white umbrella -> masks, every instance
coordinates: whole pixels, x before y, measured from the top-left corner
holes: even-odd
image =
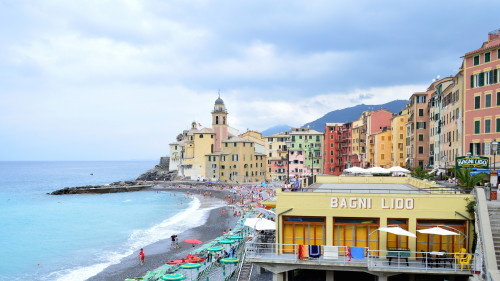
[[[355,173],[353,174],[366,173],[367,171],[368,170],[358,167],[350,167],[352,168],[345,169],[344,172]]]
[[[367,173],[368,172],[372,174],[388,174],[391,172],[387,169],[385,169],[381,167],[374,167],[367,169]]]
[[[445,235],[460,235],[460,234],[441,228],[436,226],[436,227],[421,230],[417,230],[418,232],[426,234],[430,234]]]
[[[399,166],[395,166],[388,169],[391,172],[409,173],[410,173],[410,171],[406,169]]]
[[[387,232],[398,235],[402,235],[406,236],[415,237],[416,239],[416,235],[403,229],[399,227],[394,227],[384,226],[386,227],[381,227],[377,230]]]
[[[247,218],[245,221],[244,225],[245,225],[260,231],[261,230],[275,230],[276,228],[276,223],[270,220],[269,220],[262,218]]]

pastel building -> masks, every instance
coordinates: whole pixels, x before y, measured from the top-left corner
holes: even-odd
[[[299,159],[295,159],[298,163],[293,163],[290,158],[290,175],[291,175],[308,176],[312,174],[321,174],[323,167],[322,159],[323,149],[323,133],[307,128],[292,128],[289,134],[291,142],[290,155],[292,158],[292,151],[295,157],[299,157],[303,156],[304,158],[302,164]],[[292,163],[294,168],[292,170]]]
[[[428,131],[429,139],[429,166],[436,168],[445,168],[445,157],[441,150],[445,141],[446,143],[446,137],[444,131],[444,126],[449,120],[448,118],[450,114],[445,115],[443,112],[448,105],[449,92],[447,91],[445,96],[444,90],[453,84],[452,77],[446,77],[435,84],[434,90],[431,94],[429,102],[429,133]],[[423,132],[418,135],[419,139],[425,137]]]
[[[376,111],[369,111],[366,115],[365,121],[366,125],[366,142],[368,147],[372,147],[366,149],[366,157],[364,165],[366,167],[372,167],[375,163],[375,147],[374,147],[376,139],[377,139],[375,135],[384,130],[390,129],[391,121],[392,117],[392,113],[385,109],[381,109]]]
[[[289,132],[281,132],[265,137],[265,139],[267,144],[266,148],[267,162],[267,179],[274,180],[283,181],[287,179],[288,173],[288,148],[286,142],[290,139]]]
[[[488,33],[488,40],[483,43],[480,48],[469,52],[465,54],[463,66],[464,78],[465,102],[464,113],[464,127],[463,142],[464,152],[470,152],[474,155],[479,155],[490,157],[491,161],[493,152],[491,148],[491,143],[495,140],[500,140],[500,85],[499,81],[500,55],[500,30],[496,30]]]
[[[399,166],[403,167],[405,165],[406,151],[406,124],[408,116],[406,108],[399,113],[394,115],[391,121],[391,127],[392,147],[391,156],[392,166]]]

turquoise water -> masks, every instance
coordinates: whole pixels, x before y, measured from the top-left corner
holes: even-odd
[[[75,195],[53,196],[44,194],[63,187],[104,184],[122,180],[132,180],[146,170],[154,166],[155,162],[139,162],[0,162],[0,212],[1,216],[0,247],[3,253],[0,257],[0,280],[84,280],[98,273],[108,266],[117,263],[123,258],[138,251],[142,247],[167,238],[172,234],[201,224],[206,215],[199,208],[201,203],[196,199],[180,205],[181,197],[175,197],[167,192],[140,192],[94,195]],[[188,216],[196,219],[186,220]]]

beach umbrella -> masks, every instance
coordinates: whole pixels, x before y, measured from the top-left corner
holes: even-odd
[[[164,280],[171,280],[169,281],[178,280],[182,280],[186,279],[186,276],[182,274],[166,274],[168,275],[164,275],[159,279]]]
[[[372,174],[389,174],[390,172],[389,170],[381,167],[373,167],[368,169],[367,168],[367,172],[371,173]]]
[[[202,244],[202,241],[201,241],[194,239],[187,239],[183,240],[183,242],[193,244]]]
[[[188,264],[184,264],[180,266],[180,268],[185,269],[196,269],[200,270],[199,269],[202,265],[199,263],[186,263]],[[192,281],[192,274],[190,271],[190,278]]]
[[[235,240],[229,239],[222,239],[224,240],[219,240],[219,243],[224,244],[231,244],[235,242]]]
[[[260,231],[261,230],[274,230],[276,229],[276,225],[273,221],[262,218],[247,218],[244,224],[250,227]]]
[[[436,227],[421,230],[417,230],[418,232],[426,234],[432,234],[448,236],[449,235],[461,235],[459,234],[436,226]]]
[[[224,247],[220,246],[215,246],[207,248],[207,250],[212,252],[223,251],[224,249]]]
[[[367,170],[359,167],[350,167],[352,168],[345,169],[342,171],[351,173],[356,174],[360,174],[367,173]]]
[[[399,227],[391,227],[387,226],[385,227],[381,227],[377,230],[390,233],[398,235],[408,236],[412,237],[416,237],[416,235]]]
[[[410,171],[406,169],[399,166],[395,166],[388,169],[388,170],[393,173],[397,172],[402,173],[410,173]]]
[[[221,263],[226,264],[232,264],[230,265],[236,264],[240,261],[238,260],[240,259],[232,257],[234,258],[224,258],[220,260]],[[225,266],[223,269],[223,275],[225,275]],[[231,265],[231,270],[230,270],[232,273],[232,267]]]

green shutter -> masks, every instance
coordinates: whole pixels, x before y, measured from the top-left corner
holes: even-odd
[[[497,106],[500,106],[500,92],[497,92],[497,96],[496,103]]]
[[[490,62],[490,53],[485,53],[485,63],[488,62]]]
[[[497,118],[496,121],[496,132],[500,132],[500,118]]]
[[[493,72],[493,82],[491,83],[498,83],[498,69],[495,69]]]
[[[484,72],[481,72],[479,75],[479,86],[484,86]]]
[[[474,88],[474,75],[471,75],[470,81],[471,83],[470,87],[473,88]]]
[[[478,120],[479,121],[474,121],[474,128],[475,126],[474,130],[474,134],[479,134],[480,132],[480,121]]]
[[[475,99],[475,109],[479,109],[480,107],[480,96],[476,96]]]

